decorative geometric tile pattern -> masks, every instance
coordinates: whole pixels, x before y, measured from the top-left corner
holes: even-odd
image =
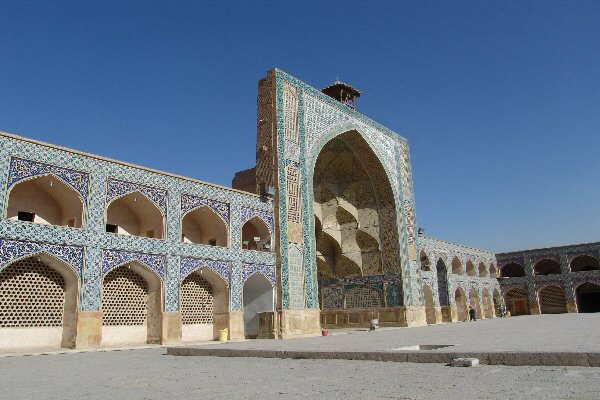
[[[7,186],[11,187],[16,183],[25,179],[47,174],[52,174],[73,188],[81,197],[86,205],[88,200],[89,190],[89,174],[75,170],[59,167],[52,165],[24,159],[16,157],[11,157],[10,162],[10,168],[7,181]]]
[[[62,245],[45,243],[41,243],[0,239],[0,270],[12,263],[18,260],[34,254],[43,252],[63,261],[73,269],[80,278],[84,264],[84,249],[80,247]]]
[[[257,217],[264,221],[270,232],[273,233],[273,214],[266,211],[248,207],[241,207],[241,224],[244,224],[253,217]]]
[[[204,205],[209,207],[219,215],[223,218],[227,225],[229,225],[229,204],[220,201],[203,198],[185,194],[181,194],[181,214],[184,215],[191,211]]]
[[[167,190],[147,186],[110,178],[107,183],[107,193],[106,204],[110,204],[115,199],[136,191],[140,192],[153,202],[165,217],[167,214]]]
[[[322,293],[322,305],[323,309],[339,309],[343,307],[343,287],[322,287],[321,291]]]
[[[102,277],[105,277],[108,272],[117,267],[133,261],[137,261],[146,266],[158,274],[162,280],[165,278],[166,264],[166,260],[164,255],[149,254],[125,251],[104,249],[102,252],[103,256],[102,271]]]
[[[226,262],[212,260],[192,258],[182,258],[180,268],[180,275],[179,279],[181,283],[189,274],[199,269],[203,268],[207,268],[213,271],[221,277],[228,287],[229,285],[231,271],[230,263]]]
[[[276,279],[275,271],[275,267],[271,265],[267,265],[249,264],[243,263],[242,268],[242,281],[245,282],[252,274],[256,273],[260,273],[264,275],[269,281],[273,287],[275,287]]]

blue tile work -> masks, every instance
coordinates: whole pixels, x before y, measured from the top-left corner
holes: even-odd
[[[103,258],[103,252],[110,250],[141,255],[160,256],[165,260],[163,272],[165,297],[164,311],[179,311],[179,291],[180,263],[182,258],[196,258],[231,263],[230,310],[242,310],[241,263],[261,265],[275,265],[275,255],[271,253],[241,250],[241,232],[242,210],[251,210],[268,224],[272,219],[272,202],[253,195],[213,185],[66,149],[56,147],[8,134],[0,133],[0,206],[3,211],[0,221],[0,239],[35,243],[51,254],[48,246],[53,246],[56,253],[61,245],[83,249],[85,259],[80,269],[83,277],[81,311],[100,311]],[[24,176],[21,168],[15,168],[22,180],[50,173],[69,184],[68,180],[89,178],[87,197],[87,222],[84,229],[45,225],[5,219],[10,186],[8,181],[17,182],[17,175],[11,175],[11,158],[25,160],[36,166],[26,170],[32,175]],[[167,236],[165,240],[105,233],[105,213],[107,202],[133,191],[139,191],[153,201],[166,214]],[[181,200],[184,194],[229,205],[230,213],[229,218],[231,246],[227,248],[186,243],[181,243]],[[77,183],[77,187],[82,188],[82,184]]]
[[[21,259],[26,258],[41,253],[45,253],[58,259],[64,262],[81,278],[84,265],[84,249],[81,247],[56,244],[0,239],[0,270],[9,265]]]
[[[158,207],[164,217],[167,213],[167,190],[147,186],[111,178],[108,180],[107,187],[107,195],[106,204],[110,204],[114,200],[136,191],[142,193]]]
[[[241,207],[241,222],[242,226],[249,220],[255,217],[260,218],[267,226],[270,232],[273,233],[273,225],[274,225],[272,212],[264,212],[266,211],[248,207]]]
[[[223,219],[227,226],[229,225],[230,214],[229,204],[220,201],[209,199],[199,197],[185,194],[181,194],[181,215],[184,216],[189,212],[194,210],[203,206],[207,206],[213,210],[218,215]],[[270,215],[271,221],[272,219],[272,215]]]
[[[112,270],[127,263],[135,261],[139,262],[153,271],[162,279],[165,279],[166,267],[166,259],[164,255],[149,254],[126,251],[114,250],[107,249],[102,251],[103,260],[102,265],[102,276],[103,278]]]
[[[202,268],[206,268],[212,270],[221,277],[226,285],[229,286],[230,282],[231,267],[229,262],[192,258],[182,258],[180,266],[179,277],[180,283],[191,273]]]
[[[499,281],[503,295],[514,288],[520,288],[526,290],[529,295],[530,304],[538,304],[538,292],[548,285],[556,285],[564,289],[567,301],[576,302],[575,290],[582,284],[589,283],[600,286],[600,270],[578,271],[572,272],[570,267],[573,259],[579,256],[584,255],[600,260],[600,242],[589,243],[528,250],[496,254],[499,269],[509,263],[517,263],[524,268],[525,276],[504,278]],[[535,275],[534,270],[536,263],[545,259],[557,260],[560,265],[560,274],[544,275]]]
[[[276,281],[276,276],[275,269],[274,265],[266,265],[252,264],[242,263],[242,280],[244,284],[248,278],[255,273],[260,273],[266,277],[269,281],[273,287],[275,287]]]
[[[394,199],[398,209],[400,238],[403,243],[409,243],[408,232],[415,227],[414,213],[405,217],[404,207],[397,206],[408,202],[414,208],[414,200],[410,170],[410,162],[402,164],[399,158],[401,143],[407,151],[406,140],[388,129],[280,70],[276,70],[278,143],[279,199],[285,199],[287,191],[284,172],[287,165],[293,165],[301,170],[302,182],[302,209],[305,261],[305,282],[288,282],[288,266],[287,251],[281,251],[282,308],[290,308],[289,294],[291,285],[306,286],[306,303],[308,308],[318,308],[318,287],[316,275],[316,250],[312,231],[314,233],[312,179],[312,174],[317,156],[324,145],[335,136],[350,130],[357,130],[379,158],[392,185]],[[418,263],[409,258],[408,245],[404,244],[400,256],[402,267],[398,272],[396,281],[405,283],[404,298],[406,305],[420,304],[420,292],[418,280]],[[284,137],[284,118],[283,87],[284,83],[295,87],[298,93],[299,149]],[[287,229],[287,201],[279,201],[279,213],[280,249],[287,249],[289,245]],[[401,178],[410,183],[407,187],[402,187]]]

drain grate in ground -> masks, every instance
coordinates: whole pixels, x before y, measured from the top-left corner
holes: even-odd
[[[452,347],[455,345],[444,344],[440,344],[442,345],[412,345],[395,348],[390,349],[396,351],[410,351],[429,350],[433,350],[441,348]]]

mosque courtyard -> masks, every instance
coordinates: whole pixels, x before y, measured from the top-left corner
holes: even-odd
[[[315,398],[357,399],[362,398],[411,399],[597,399],[600,390],[599,367],[544,365],[509,366],[505,365],[483,365],[472,368],[454,368],[442,363],[427,363],[364,361],[337,359],[291,359],[248,357],[180,357],[167,355],[165,347],[155,346],[146,348],[98,351],[82,351],[62,349],[1,354],[0,361],[3,389],[0,399],[67,399],[78,398],[99,399],[153,399],[226,398],[230,399]],[[192,346],[198,349],[229,349],[243,351],[324,351],[341,354],[352,351],[375,352],[393,352],[400,348],[426,344],[451,344],[454,352],[560,353],[568,363],[569,355],[587,353],[592,361],[600,352],[597,334],[600,324],[600,314],[562,314],[503,318],[466,323],[438,325],[414,328],[381,329],[373,333],[362,330],[334,330],[332,336],[285,340],[251,340],[224,344],[209,342]],[[448,348],[429,351],[441,352]]]

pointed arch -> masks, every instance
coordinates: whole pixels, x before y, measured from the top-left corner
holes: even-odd
[[[455,256],[452,260],[451,264],[452,268],[452,274],[459,275],[464,275],[463,266],[462,268],[462,263],[459,258]]]
[[[6,209],[6,219],[18,220],[48,225],[64,226],[78,228],[84,227],[85,219],[86,201],[79,192],[63,179],[52,173],[47,173],[23,179],[13,184],[8,192],[8,199]]]
[[[467,310],[467,299],[464,291],[461,287],[457,287],[454,294],[458,321],[461,322],[467,321],[468,317]]]
[[[571,260],[569,264],[571,272],[578,272],[587,271],[600,270],[600,263],[598,259],[590,255],[585,254],[579,255],[575,257]]]
[[[478,273],[479,277],[487,277],[488,275],[487,269],[484,263],[482,262],[480,262],[478,268]]]
[[[560,274],[561,270],[560,263],[555,260],[546,258],[538,261],[534,264],[534,275],[545,275]]]
[[[431,271],[430,261],[429,258],[425,252],[426,251],[421,250],[420,255],[421,270],[427,272]]]
[[[519,264],[515,262],[511,262],[504,265],[500,268],[500,277],[504,278],[517,277],[521,277],[525,276],[525,271],[522,265]]]
[[[194,208],[182,216],[181,226],[182,232],[181,236],[182,242],[187,243],[203,244],[224,247],[228,247],[229,240],[228,227],[227,223],[222,216],[215,212],[212,208],[205,204]]]
[[[425,306],[426,320],[427,324],[435,324],[436,322],[435,310],[435,306],[432,288],[429,285],[425,284],[423,285],[424,301]]]
[[[272,312],[274,309],[274,289],[271,282],[262,271],[255,271],[246,278],[243,287],[244,325],[245,336],[248,338],[255,338],[259,332],[259,313],[264,312]]]
[[[165,217],[161,209],[150,198],[140,191],[136,190],[114,198],[107,204],[105,213],[106,227],[107,232],[125,235],[139,236],[160,239],[165,238]]]
[[[539,289],[537,293],[540,310],[540,314],[552,314],[567,313],[566,296],[565,290],[557,284],[548,284]]]
[[[527,315],[531,314],[529,298],[527,291],[519,287],[515,287],[513,288],[508,288],[504,293],[504,303],[506,304],[507,310],[512,316],[523,315]]]
[[[482,314],[481,303],[478,291],[475,287],[471,287],[469,291],[469,306],[475,310],[476,314],[476,318],[482,318]]]
[[[267,223],[259,216],[254,216],[245,222],[242,227],[241,244],[243,249],[248,250],[254,250],[270,252],[272,248],[271,232]]]
[[[578,312],[581,313],[591,313],[600,312],[600,287],[597,283],[585,282],[575,287],[575,294]]]
[[[466,275],[471,276],[477,276],[477,274],[474,263],[470,260],[467,260],[466,265]]]

